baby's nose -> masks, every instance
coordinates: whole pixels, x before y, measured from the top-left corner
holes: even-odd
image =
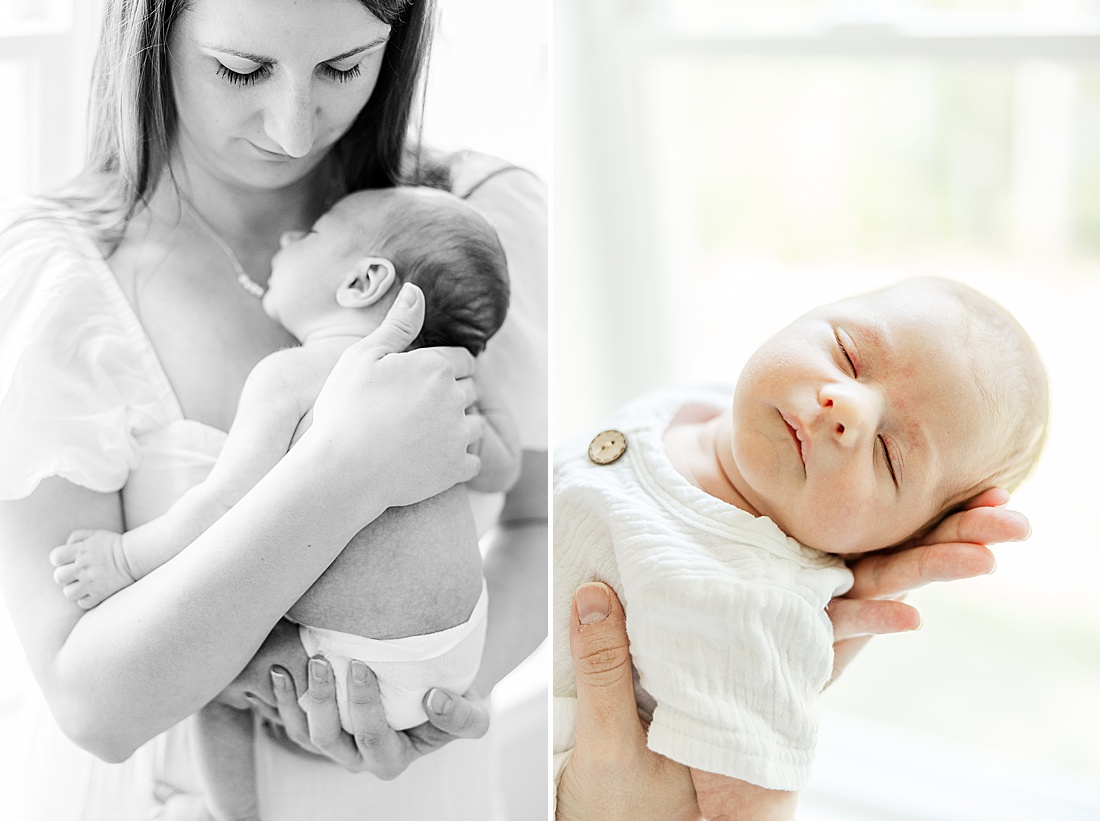
[[[852,446],[863,440],[865,434],[877,430],[882,412],[882,397],[874,390],[855,381],[848,384],[834,383],[823,386],[819,394],[819,401],[827,421],[831,428],[829,432],[841,445]]]

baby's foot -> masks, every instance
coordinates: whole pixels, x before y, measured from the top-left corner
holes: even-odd
[[[84,609],[91,609],[115,593],[135,581],[127,566],[123,552],[121,534],[100,530],[80,530],[71,534],[66,544],[55,548],[50,554],[50,562],[55,566],[54,580],[63,587],[63,594]]]

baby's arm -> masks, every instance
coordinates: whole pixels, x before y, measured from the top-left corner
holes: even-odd
[[[512,488],[519,476],[522,455],[518,431],[513,420],[498,397],[495,388],[484,381],[478,381],[479,394],[478,409],[485,421],[485,429],[478,453],[481,459],[481,467],[478,474],[466,484],[472,489],[483,492],[505,492]]]
[[[690,769],[700,811],[707,821],[723,821],[727,819],[739,821],[793,821],[799,793],[768,789],[739,779],[698,770]]]
[[[123,534],[100,531],[75,531],[66,544],[51,552],[51,561],[55,566],[55,580],[65,588],[65,595],[87,610],[176,556],[242,498],[285,454],[303,412],[302,390],[294,378],[299,362],[295,348],[270,355],[256,365],[246,381],[231,430],[221,454],[206,480],[188,491],[162,516]]]

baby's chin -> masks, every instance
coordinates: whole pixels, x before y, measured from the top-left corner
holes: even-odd
[[[806,546],[823,552],[840,555],[861,554],[885,547],[887,543],[880,538],[870,535],[864,527],[854,527],[850,521],[842,522],[823,527],[820,521],[805,524],[795,521],[788,523],[776,521],[777,525],[789,536]]]

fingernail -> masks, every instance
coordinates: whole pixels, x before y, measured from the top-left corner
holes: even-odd
[[[450,705],[452,700],[450,696],[445,692],[435,687],[429,694],[428,703],[430,708],[434,713],[442,715]]]
[[[919,631],[923,626],[923,618],[918,611],[918,621],[917,625],[913,629],[913,631]]]
[[[397,299],[395,302],[398,307],[405,308],[411,307],[415,301],[415,292],[411,283],[406,282],[402,286]]]
[[[367,665],[362,662],[354,659],[351,663],[352,676],[353,680],[356,684],[365,684],[367,679]]]
[[[273,685],[276,689],[281,690],[285,689],[287,685],[286,678],[280,671],[275,670],[271,670],[270,674]]]
[[[579,619],[582,625],[586,625],[601,622],[607,618],[610,612],[611,602],[606,588],[603,584],[589,583],[579,587],[574,598]]]
[[[984,574],[987,575],[992,574],[996,571],[997,567],[996,559],[994,557],[993,563],[989,570]]]
[[[328,666],[323,659],[315,658],[311,658],[308,664],[310,679],[318,683],[326,683],[328,676]]]

